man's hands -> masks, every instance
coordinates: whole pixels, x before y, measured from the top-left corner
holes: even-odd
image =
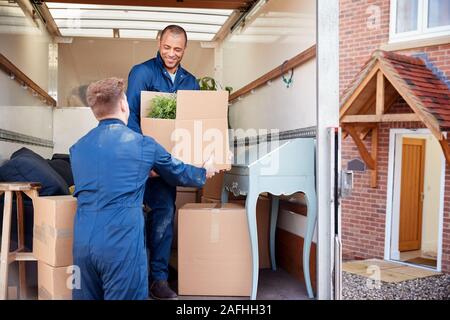
[[[214,176],[215,174],[221,172],[215,167],[214,160],[214,154],[211,154],[209,158],[204,163],[202,167],[206,169],[206,176],[208,179]],[[233,161],[234,155],[232,151],[230,150],[228,150],[227,155],[229,162],[232,163]]]
[[[214,161],[214,154],[211,154],[207,160],[203,163],[202,168],[206,169],[206,175],[207,179],[212,178],[215,174],[220,172],[220,170],[216,168]],[[227,156],[229,163],[233,162],[234,155],[232,151],[228,149]],[[152,169],[149,173],[149,177],[152,178],[159,177],[159,174],[157,173],[153,170]]]
[[[214,160],[214,154],[211,154],[209,158],[204,163],[202,167],[205,169],[206,169],[206,176],[208,179],[212,177],[217,173],[220,171],[215,167]]]

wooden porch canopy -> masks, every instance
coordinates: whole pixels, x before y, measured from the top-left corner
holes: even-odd
[[[377,186],[377,167],[378,127],[379,123],[388,122],[422,122],[439,141],[445,156],[448,166],[450,162],[450,148],[447,141],[447,133],[450,129],[450,90],[446,83],[431,71],[422,59],[379,50],[374,52],[371,58],[357,75],[349,87],[345,90],[341,100],[340,117],[340,123],[346,135],[350,135],[354,141],[364,162],[372,172],[371,188]],[[388,113],[399,97],[403,98],[413,112],[405,113]],[[370,153],[362,141],[371,132],[372,145]]]

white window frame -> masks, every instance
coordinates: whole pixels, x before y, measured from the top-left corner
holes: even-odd
[[[390,5],[390,14],[389,37],[389,42],[393,43],[416,40],[425,39],[443,36],[450,36],[450,25],[430,28],[428,26],[428,14],[429,0],[418,0],[417,30],[408,32],[396,33],[397,19],[397,4],[398,0],[391,0]]]

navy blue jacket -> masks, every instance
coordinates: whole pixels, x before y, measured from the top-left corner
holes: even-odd
[[[174,83],[173,84],[169,74],[165,68],[159,52],[156,57],[141,64],[134,66],[131,70],[128,79],[127,97],[130,108],[130,115],[128,123],[128,127],[135,131],[135,132],[142,133],[140,126],[140,113],[141,91],[148,91],[174,93],[180,90],[199,90],[200,88],[195,77],[179,65]]]

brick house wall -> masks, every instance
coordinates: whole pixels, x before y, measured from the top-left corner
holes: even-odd
[[[387,182],[389,143],[389,129],[394,128],[423,128],[423,124],[417,123],[381,123],[379,130],[378,171],[378,188],[370,188],[370,171],[355,174],[353,195],[342,202],[342,234],[344,259],[383,258],[385,234]],[[354,77],[371,56],[373,52],[389,41],[390,0],[340,0],[340,94],[350,84]],[[431,62],[444,73],[446,77],[450,79],[450,44],[396,51],[401,54],[426,53]],[[442,270],[450,273],[450,171],[447,166],[445,186],[443,240]],[[349,160],[360,157],[352,138],[348,137],[342,141],[342,164],[345,169]],[[405,112],[405,102],[400,101],[393,108],[392,112]],[[373,16],[375,12],[379,12],[378,24],[374,24]],[[366,139],[365,144],[370,151],[370,139]]]

